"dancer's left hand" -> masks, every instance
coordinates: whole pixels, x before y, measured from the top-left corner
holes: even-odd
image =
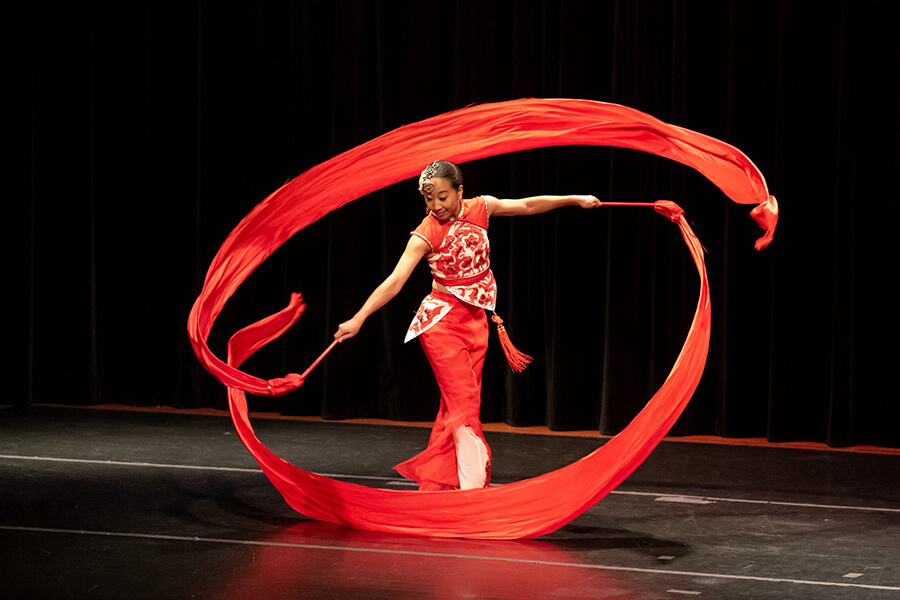
[[[601,206],[601,202],[593,195],[579,195],[573,197],[581,208],[588,209],[598,208]]]

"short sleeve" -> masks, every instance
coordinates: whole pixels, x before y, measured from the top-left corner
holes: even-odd
[[[426,242],[429,246],[432,253],[435,249],[436,240],[434,239],[435,235],[433,224],[433,218],[426,216],[417,228],[409,234],[419,238]]]
[[[468,212],[463,218],[467,221],[486,229],[488,228],[488,205],[487,200],[488,196],[478,196],[470,201]]]

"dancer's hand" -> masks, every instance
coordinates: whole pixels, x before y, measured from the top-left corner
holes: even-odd
[[[341,324],[340,324],[337,331],[334,335],[334,339],[340,342],[353,337],[356,335],[361,327],[362,323],[355,318],[353,318]]]
[[[601,202],[593,195],[580,195],[572,197],[576,200],[579,207],[587,209],[597,208],[601,206]]]

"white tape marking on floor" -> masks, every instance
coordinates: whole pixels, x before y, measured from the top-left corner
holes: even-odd
[[[900,587],[841,582],[820,581],[713,573],[694,572],[671,570],[561,562],[486,556],[376,548],[362,548],[358,547],[247,540],[152,534],[125,532],[113,532],[0,525],[0,530],[30,533],[69,534],[138,539],[142,539],[274,547],[346,552],[354,552],[411,556],[418,556],[447,559],[474,560],[588,569],[690,577],[697,577],[771,583],[786,583],[803,585],[900,591]]]
[[[145,467],[199,470],[206,470],[236,472],[255,473],[261,473],[260,469],[231,467],[200,466],[196,465],[184,465],[121,461],[93,459],[81,459],[49,457],[5,455],[0,455],[0,459],[41,461],[86,464]]]
[[[709,504],[717,502],[728,502],[822,509],[900,513],[900,508],[869,507],[776,501],[698,496],[653,492],[643,492],[615,490],[609,494],[653,497],[656,501],[698,504]],[[224,467],[193,465],[149,463],[93,459],[82,459],[13,455],[0,454],[0,459],[41,461],[105,465],[139,467],[219,471],[263,474],[259,468]],[[336,479],[367,480],[387,482],[391,485],[418,485],[398,477],[369,476],[329,473],[316,473],[322,476]]]
[[[692,497],[679,494],[668,494],[656,492],[640,492],[616,490],[610,494],[641,496],[649,496],[658,499],[666,497],[678,498],[683,500],[689,498],[696,498],[698,504],[720,502],[726,502],[769,505],[808,508],[850,510],[900,513],[900,509],[896,508],[851,506],[843,505],[828,505],[811,503],[807,503],[731,498],[700,496]]]
[[[264,473],[258,468],[222,467],[210,466],[137,462],[91,459],[80,459],[30,456],[4,455],[0,454],[0,459],[41,461],[71,463],[104,465],[176,469],[201,470],[262,474]],[[360,479],[393,482],[407,482],[393,477],[365,476],[318,473],[324,477],[347,479]]]
[[[711,504],[715,503],[714,501],[702,499],[704,498],[685,496],[676,496],[664,495],[656,498],[655,501],[660,502],[666,502],[690,504]]]

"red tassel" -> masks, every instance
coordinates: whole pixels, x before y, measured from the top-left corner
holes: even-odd
[[[521,352],[515,348],[510,339],[503,324],[503,320],[495,314],[491,318],[497,325],[498,333],[503,351],[512,370],[518,373],[523,371],[533,358]]]

